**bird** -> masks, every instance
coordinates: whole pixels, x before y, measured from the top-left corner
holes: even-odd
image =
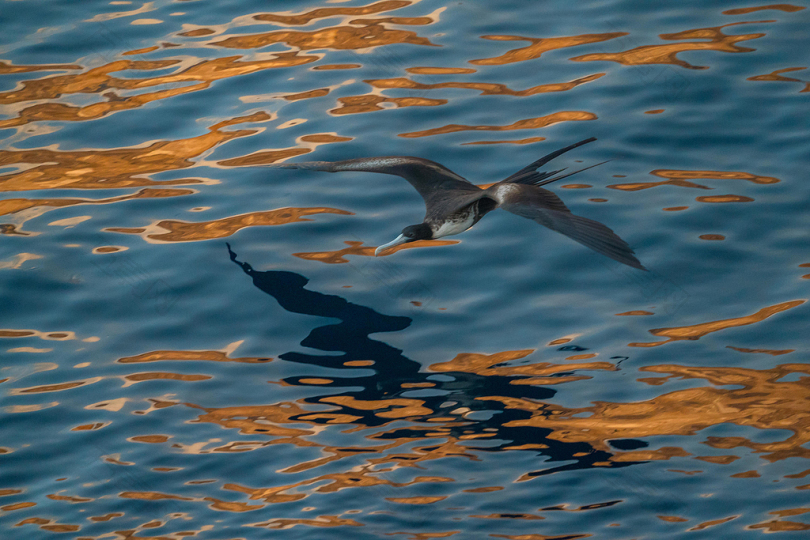
[[[528,219],[564,235],[597,252],[621,263],[640,270],[647,270],[635,256],[629,245],[605,225],[590,219],[574,215],[556,194],[541,187],[605,163],[599,163],[560,176],[565,169],[542,172],[538,170],[552,160],[569,151],[597,140],[591,137],[550,153],[502,180],[484,189],[472,183],[439,163],[426,159],[408,156],[391,156],[360,158],[336,161],[286,162],[269,165],[275,168],[296,169],[331,172],[369,172],[400,176],[409,182],[424,200],[426,212],[422,223],[408,226],[392,241],[375,249],[375,257],[398,245],[416,241],[436,239],[461,233],[472,227],[488,213],[498,208]]]

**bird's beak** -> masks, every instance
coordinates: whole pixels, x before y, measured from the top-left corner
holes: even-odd
[[[411,240],[401,233],[397,238],[390,242],[386,244],[379,246],[375,251],[375,256],[379,256],[381,252],[382,252],[388,249],[407,242]]]

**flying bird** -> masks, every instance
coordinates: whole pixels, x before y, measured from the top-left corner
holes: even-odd
[[[332,172],[352,171],[359,172],[371,172],[401,176],[411,184],[424,200],[426,212],[423,222],[405,227],[397,238],[375,249],[375,256],[398,245],[419,240],[430,240],[461,233],[472,227],[485,215],[494,209],[499,208],[528,219],[564,235],[609,258],[638,269],[646,270],[627,243],[606,226],[593,220],[574,215],[555,193],[540,187],[596,166],[601,163],[559,176],[565,169],[543,172],[537,170],[563,153],[596,140],[591,137],[546,155],[501,181],[482,189],[438,163],[417,157],[397,156],[362,158],[331,162],[321,161],[274,164],[275,168],[299,169]]]

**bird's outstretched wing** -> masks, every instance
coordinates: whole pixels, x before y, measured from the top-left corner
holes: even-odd
[[[641,270],[646,270],[627,243],[606,226],[598,222],[572,214],[557,196],[545,189],[532,185],[512,184],[508,185],[496,184],[487,190],[498,203],[498,207],[525,218],[530,219],[548,228],[567,236],[593,250],[622,263]]]
[[[403,156],[378,157],[362,158],[331,162],[321,161],[275,164],[270,167],[281,168],[300,169],[333,172],[351,171],[380,173],[401,176],[411,184],[428,204],[436,196],[448,191],[481,191],[479,188],[457,174],[438,163],[422,158]]]

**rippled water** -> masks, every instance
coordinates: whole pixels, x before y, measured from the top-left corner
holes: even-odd
[[[810,92],[806,5],[729,2],[476,2],[327,0],[317,2],[3,2],[0,47],[0,274],[4,284],[0,301],[0,516],[4,538],[204,539],[249,538],[504,538],[518,540],[593,538],[738,538],[770,533],[796,538],[810,531],[810,369],[807,337],[810,277],[807,115]],[[268,169],[269,163],[404,154],[436,160],[479,185],[498,181],[550,151],[592,136],[599,140],[555,160],[562,168],[610,162],[552,186],[574,213],[604,222],[630,243],[649,273],[623,266],[517,216],[497,211],[467,233],[374,258],[374,249],[421,219],[424,208],[413,188],[395,176]]]

